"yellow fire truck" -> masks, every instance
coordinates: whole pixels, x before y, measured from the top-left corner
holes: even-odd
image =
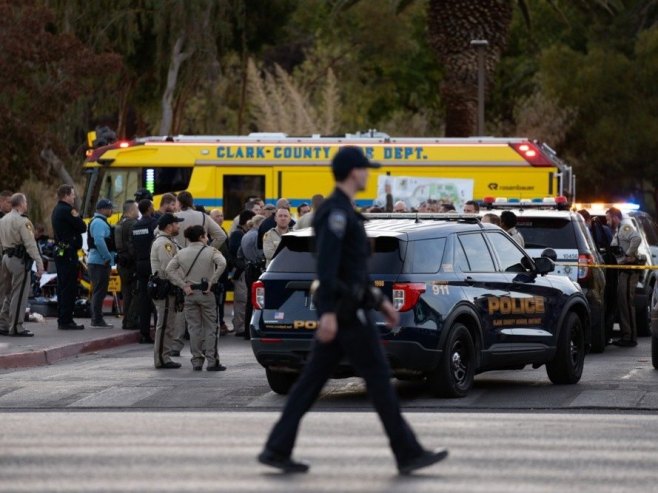
[[[357,196],[357,206],[368,206],[383,201],[385,189],[408,202],[411,207],[428,198],[445,199],[459,203],[492,195],[525,199],[559,195],[574,196],[574,178],[570,167],[564,164],[547,145],[522,138],[396,138],[372,130],[366,133],[326,136],[293,137],[277,133],[253,133],[247,136],[196,136],[150,137],[115,142],[109,145],[89,150],[84,166],[87,178],[83,209],[85,217],[91,216],[98,198],[108,198],[119,207],[141,187],[153,192],[157,209],[161,193],[189,190],[198,204],[207,208],[222,207],[226,218],[230,220],[238,214],[249,197],[257,196],[271,202],[281,197],[287,197],[293,207],[309,200],[313,194],[330,194],[333,183],[329,164],[334,153],[343,145],[360,146],[369,158],[380,163],[382,169],[375,170],[366,190]]]

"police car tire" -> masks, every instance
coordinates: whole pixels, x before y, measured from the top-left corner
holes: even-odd
[[[460,323],[456,323],[450,330],[446,339],[443,355],[437,369],[428,376],[428,384],[433,393],[441,397],[465,397],[473,386],[476,359],[475,348],[471,335],[467,327]]]
[[[650,328],[650,321],[651,317],[650,313],[651,303],[651,295],[649,295],[649,299],[645,303],[641,302],[636,306],[636,321],[637,337],[646,337],[651,335]]]
[[[580,380],[584,364],[585,348],[584,332],[582,326],[582,322],[576,313],[570,312],[565,318],[564,324],[559,333],[557,344],[556,353],[552,361],[546,363],[546,368],[549,379],[555,384],[575,384]]]
[[[294,373],[277,372],[266,368],[266,374],[267,380],[271,390],[280,395],[287,395],[299,376]]]
[[[653,334],[651,338],[652,364],[654,368],[658,370],[658,335]]]
[[[606,343],[606,337],[607,323],[605,319],[605,313],[602,313],[602,319],[599,324],[599,327],[592,327],[591,336],[591,353],[600,353],[604,352]]]

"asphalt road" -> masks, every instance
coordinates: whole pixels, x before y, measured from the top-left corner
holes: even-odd
[[[426,447],[447,446],[452,454],[446,461],[408,477],[399,477],[379,423],[373,413],[351,412],[318,412],[309,414],[303,424],[295,455],[313,463],[308,475],[286,477],[254,462],[276,414],[272,412],[26,412],[1,415],[0,492],[77,492],[233,492],[487,492],[654,492],[658,483],[658,417],[653,415],[626,415],[523,413],[453,413],[429,412],[406,414]]]
[[[154,370],[151,346],[134,344],[115,349],[81,355],[52,365],[28,369],[0,370],[0,410],[23,409],[205,409],[213,410],[256,409],[277,410],[282,406],[285,398],[270,391],[263,370],[255,361],[248,342],[231,336],[221,338],[220,355],[222,363],[228,366],[227,372],[192,372],[189,351],[185,349],[180,360],[184,367],[177,370]],[[472,392],[465,399],[438,399],[429,394],[422,384],[413,382],[395,382],[405,410],[414,411],[438,409],[495,410],[589,410],[658,410],[658,373],[651,365],[649,338],[641,338],[637,348],[608,347],[604,353],[587,356],[582,381],[578,385],[557,386],[550,383],[544,368],[491,372],[478,375]],[[324,410],[369,409],[365,388],[360,379],[331,380],[315,408]]]
[[[411,477],[398,477],[385,437],[358,378],[330,381],[314,411],[304,421],[295,455],[313,462],[310,475],[287,478],[254,462],[285,398],[270,391],[262,369],[255,362],[247,342],[230,336],[221,339],[220,355],[227,372],[192,372],[187,350],[180,360],[185,366],[178,370],[153,370],[151,347],[137,344],[80,356],[42,367],[0,371],[0,492],[25,492],[325,492],[569,492],[657,491],[658,487],[658,373],[651,367],[649,340],[643,338],[636,349],[609,348],[604,354],[588,356],[582,382],[571,386],[552,386],[543,369],[486,373],[476,377],[475,389],[466,399],[435,399],[417,382],[395,382],[405,412],[425,447],[447,446],[451,452],[449,460]]]

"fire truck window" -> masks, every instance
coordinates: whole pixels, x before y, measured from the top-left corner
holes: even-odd
[[[152,167],[152,168],[143,168],[142,179],[143,186],[155,195],[160,195],[165,193],[178,192],[188,189],[193,169],[192,167]]]
[[[233,220],[243,209],[245,204],[250,197],[258,197],[265,200],[265,175],[224,175],[223,180],[223,207],[224,215],[227,220]]]

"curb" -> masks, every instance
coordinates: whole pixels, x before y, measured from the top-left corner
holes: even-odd
[[[132,331],[130,333],[122,334],[100,339],[80,342],[67,345],[47,348],[34,351],[4,355],[0,355],[0,369],[23,368],[42,366],[52,364],[60,360],[84,353],[97,351],[139,342],[140,333]]]

